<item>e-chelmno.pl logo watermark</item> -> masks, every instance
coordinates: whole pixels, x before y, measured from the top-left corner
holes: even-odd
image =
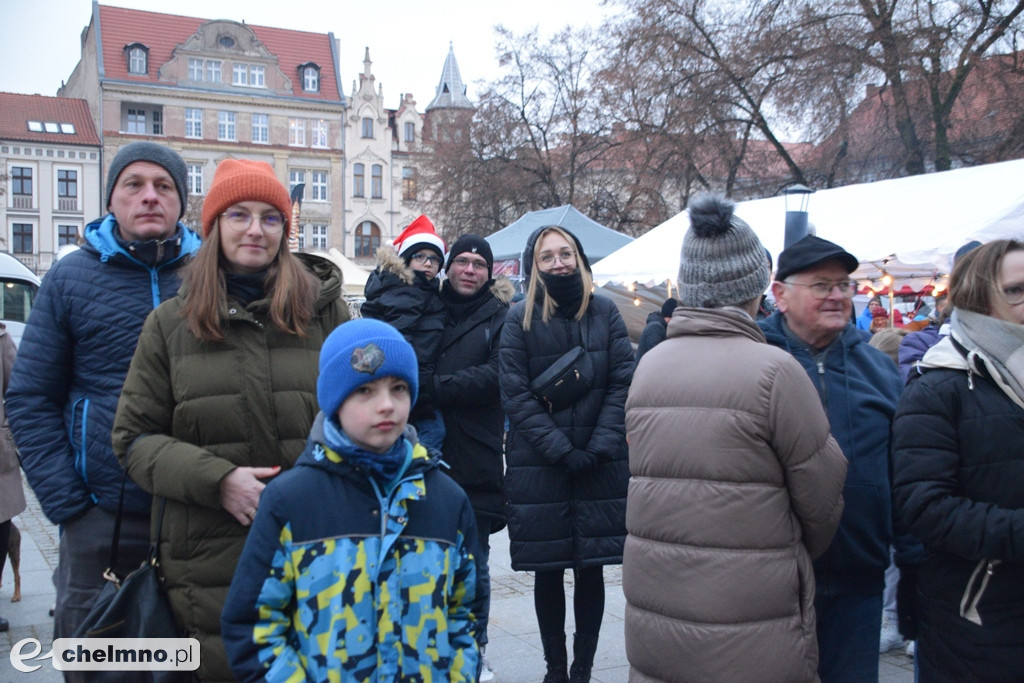
[[[200,650],[198,640],[191,638],[172,638],[168,639],[146,638],[133,639],[117,638],[63,638],[54,640],[51,651],[43,655],[41,642],[30,637],[15,643],[10,654],[11,663],[16,671],[30,673],[39,669],[48,658],[54,669],[62,671],[193,671],[199,668]]]

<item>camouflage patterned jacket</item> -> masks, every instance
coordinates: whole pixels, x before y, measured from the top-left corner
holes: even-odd
[[[231,587],[222,618],[222,632],[232,669],[239,680],[386,681],[425,680],[476,681],[480,659],[474,635],[478,606],[482,598],[474,556],[476,526],[467,496],[438,466],[422,446],[406,442],[411,454],[407,468],[386,488],[322,445],[322,413],[295,468],[272,481],[266,488]]]

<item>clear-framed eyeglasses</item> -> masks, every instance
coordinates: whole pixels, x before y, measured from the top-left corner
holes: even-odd
[[[575,252],[568,249],[564,249],[557,253],[549,252],[542,253],[538,258],[538,262],[545,267],[551,266],[555,263],[556,259],[563,264],[570,265],[575,265]]]
[[[1008,305],[1015,306],[1024,303],[1024,283],[1019,283],[1000,288],[1000,293],[1003,299]]]
[[[452,265],[461,268],[467,268],[471,267],[476,270],[483,271],[487,269],[487,262],[483,260],[474,260],[461,256],[454,259],[453,258]]]
[[[411,260],[429,265],[431,264],[440,265],[442,258],[434,254],[420,252],[413,255]]]
[[[837,288],[844,299],[851,299],[856,291],[856,281],[847,279],[843,280],[830,282],[826,281],[819,281],[811,283],[804,283],[784,281],[787,285],[806,287],[814,298],[819,299],[824,299],[830,296],[833,290]]]
[[[237,232],[242,232],[249,229],[255,216],[247,211],[236,209],[232,209],[221,214],[224,224],[228,227]],[[285,223],[283,216],[279,213],[275,212],[270,212],[258,216],[259,224],[264,232],[268,234],[277,234],[281,232]]]

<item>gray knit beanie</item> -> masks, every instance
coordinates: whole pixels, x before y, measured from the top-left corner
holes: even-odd
[[[171,176],[175,184],[180,200],[180,206],[179,220],[186,210],[187,196],[187,173],[186,164],[178,153],[165,146],[150,142],[133,142],[121,148],[111,163],[108,172],[106,198],[106,207],[110,206],[112,192],[120,175],[128,165],[138,161],[146,161],[163,167]]]
[[[746,222],[734,215],[734,203],[715,194],[702,194],[690,201],[688,208],[691,225],[683,240],[678,279],[679,300],[683,306],[701,308],[716,308],[729,305],[738,305],[760,296],[767,289],[770,279],[770,268],[765,250],[757,236]]]

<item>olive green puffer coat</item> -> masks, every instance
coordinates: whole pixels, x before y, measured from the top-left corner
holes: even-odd
[[[233,680],[220,635],[220,615],[248,530],[219,505],[219,481],[237,466],[290,468],[302,451],[317,410],[316,389],[319,349],[329,333],[348,318],[348,307],[341,298],[341,280],[339,270],[322,258],[298,255],[322,282],[316,317],[305,338],[284,333],[268,322],[266,301],[256,301],[245,307],[229,302],[230,323],[224,342],[200,342],[189,330],[180,313],[186,292],[164,303],[147,318],[121,395],[113,431],[114,451],[134,481],[154,496],[154,527],[161,499],[167,500],[160,536],[159,561],[172,607],[179,624],[201,643],[199,676],[204,680]]]

